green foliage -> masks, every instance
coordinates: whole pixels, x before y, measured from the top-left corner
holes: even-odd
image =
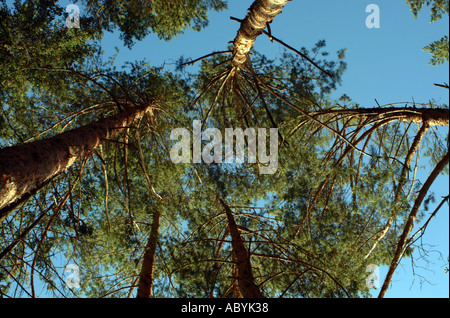
[[[75,105],[79,105],[80,93],[87,83],[79,80],[73,81],[74,74],[68,70],[81,70],[87,59],[93,59],[99,49],[93,40],[99,33],[90,33],[89,28],[83,29],[69,29],[64,26],[63,9],[56,5],[56,1],[35,1],[15,2],[13,6],[7,6],[3,0],[0,12],[2,18],[0,22],[0,76],[2,80],[0,84],[0,91],[2,111],[1,117],[6,121],[6,125],[1,128],[0,143],[20,143],[37,134],[70,110],[81,110]]]
[[[424,49],[425,51],[429,51],[432,56],[430,63],[432,65],[439,65],[449,61],[449,45],[448,36],[444,36],[444,37],[439,40],[440,41],[435,41],[430,44],[426,47]]]
[[[89,23],[94,23],[100,28],[109,31],[118,28],[126,46],[131,47],[135,40],[141,40],[151,32],[155,33],[160,39],[166,40],[170,40],[189,28],[199,31],[208,25],[208,14],[210,10],[220,11],[226,9],[226,2],[222,0],[189,0],[185,1],[177,0],[173,1],[159,0],[131,1],[115,1],[105,0],[99,1],[83,0],[82,2],[92,14],[88,15],[84,18]]]
[[[417,18],[419,13],[422,9],[424,5],[431,6],[430,10],[431,14],[430,22],[435,22],[441,19],[443,15],[448,15],[449,11],[450,0],[407,0],[407,4],[411,7],[411,10],[415,18]],[[427,51],[432,55],[430,62],[431,65],[439,65],[449,61],[449,47],[448,36],[444,36],[439,40],[431,43],[422,50]]]
[[[432,7],[430,9],[431,13],[431,22],[434,22],[442,18],[442,14],[449,14],[449,0],[406,0],[407,4],[409,5],[414,16],[416,18],[422,9],[424,5]]]

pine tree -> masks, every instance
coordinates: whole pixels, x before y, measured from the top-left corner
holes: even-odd
[[[16,38],[8,24],[3,24],[1,54],[11,60],[1,64],[3,90],[0,141],[5,146],[0,151],[0,202],[4,201],[0,258],[0,292],[5,295],[39,297],[38,285],[46,286],[48,294],[60,297],[274,297],[334,298],[371,296],[366,281],[368,264],[388,265],[392,274],[401,258],[411,254],[410,235],[412,227],[421,217],[420,208],[427,200],[429,186],[440,173],[447,173],[448,154],[445,139],[435,127],[448,128],[448,106],[431,103],[373,108],[361,107],[346,96],[334,101],[329,95],[339,84],[346,65],[341,59],[334,61],[325,52],[325,41],[320,41],[310,50],[292,48],[265,30],[274,18],[281,18],[281,9],[290,10],[287,1],[254,1],[234,40],[228,49],[191,62],[180,63],[180,68],[201,60],[201,66],[197,74],[163,72],[143,62],[133,62],[119,72],[111,61],[104,62],[93,41],[105,30],[118,29],[127,46],[153,32],[163,39],[170,39],[189,27],[199,30],[206,25],[207,11],[223,9],[223,1],[158,1],[135,3],[120,1],[84,1],[83,29],[58,33],[57,23],[64,11],[51,1],[27,1],[12,11],[4,5],[1,14],[21,34]],[[278,168],[272,175],[259,174],[262,162],[226,163],[174,163],[170,160],[171,132],[175,127],[192,127],[193,120],[201,120],[202,128],[215,127],[223,132],[225,128],[278,127]],[[252,49],[253,40],[265,33],[289,50],[272,60]],[[76,264],[80,269],[80,289],[68,288],[60,269],[68,264]],[[418,160],[418,151],[435,170],[422,186],[414,174],[424,163]],[[38,9],[42,5],[35,23],[56,36],[43,38],[26,17]],[[14,217],[9,204],[17,198],[19,203]],[[24,191],[12,195],[13,186],[23,185]],[[37,41],[30,43],[26,38],[35,36]],[[52,48],[56,58],[49,59]],[[56,143],[62,147],[45,147]],[[254,22],[259,28],[248,28]],[[50,50],[39,50],[47,44]]]
[[[418,17],[419,13],[425,5],[430,7],[431,15],[430,22],[435,22],[441,19],[443,15],[447,14],[448,16],[450,3],[448,0],[406,0],[407,4],[409,5],[414,16],[414,19]],[[448,36],[444,36],[439,40],[431,43],[422,50],[429,52],[432,56],[429,64],[435,65],[439,65],[449,61],[449,47]]]

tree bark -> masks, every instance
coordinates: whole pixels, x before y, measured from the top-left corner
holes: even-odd
[[[157,211],[155,211],[151,228],[149,239],[145,250],[143,263],[142,268],[140,274],[138,287],[137,298],[148,298],[152,297],[153,293],[153,275],[155,259],[157,246],[159,229],[160,219],[160,213]]]
[[[449,126],[449,109],[441,108],[415,108],[411,107],[407,108],[402,108],[389,107],[385,108],[368,108],[346,109],[325,110],[319,112],[311,113],[311,116],[331,115],[363,117],[372,117],[375,119],[385,119],[394,118],[399,121],[414,123],[426,123],[430,126]]]
[[[240,28],[234,41],[234,49],[232,62],[232,66],[240,69],[245,62],[254,42],[256,39],[272,21],[282,10],[289,0],[256,0],[251,6],[248,11],[249,11],[245,19],[241,23]]]
[[[219,198],[219,201],[224,208],[227,216],[230,232],[232,240],[232,244],[233,252],[235,256],[237,261],[238,273],[238,283],[240,291],[244,298],[265,298],[255,283],[250,262],[250,258],[239,233],[239,230],[236,224],[231,210],[228,206],[223,200]]]
[[[149,107],[131,109],[116,115],[97,121],[85,126],[45,139],[6,148],[0,150],[0,222],[10,215],[14,209],[55,177],[66,170],[77,161],[89,155],[106,140],[111,139],[136,120],[152,109]]]

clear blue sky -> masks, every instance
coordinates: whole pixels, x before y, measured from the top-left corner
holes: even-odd
[[[432,85],[449,81],[448,63],[442,66],[432,66],[428,64],[430,57],[422,48],[448,33],[448,17],[434,23],[429,22],[429,9],[425,8],[415,20],[405,1],[380,0],[366,1],[357,0],[337,1],[332,0],[310,1],[293,0],[287,4],[283,13],[277,17],[271,26],[274,35],[294,47],[299,48],[303,47],[310,48],[319,40],[324,39],[327,43],[327,50],[332,54],[343,48],[348,49],[345,60],[349,66],[343,77],[342,86],[338,89],[337,95],[346,94],[363,106],[376,107],[375,98],[381,105],[393,102],[428,102],[431,98],[443,103],[448,103],[448,91]],[[210,26],[199,33],[190,31],[169,42],[161,42],[152,34],[129,50],[124,48],[116,35],[110,34],[105,37],[103,44],[107,54],[116,46],[121,49],[116,62],[147,59],[154,66],[173,63],[181,56],[194,59],[209,53],[226,49],[228,42],[234,39],[239,25],[228,17],[244,18],[252,0],[230,0],[228,11],[210,14]],[[447,203],[432,221],[422,239],[424,246],[434,251],[429,256],[430,263],[425,262],[417,251],[414,255],[415,267],[413,272],[410,259],[405,259],[398,268],[386,297],[449,297],[449,275],[444,272],[449,252],[449,209]],[[269,42],[266,36],[261,36],[256,40],[255,49],[273,58],[284,50],[280,45]],[[380,29],[368,29],[365,23],[367,15],[366,6],[373,3],[380,7]],[[449,183],[447,177],[440,177],[433,188],[437,202],[429,208],[431,212],[439,202],[441,197],[449,194]],[[381,283],[387,271],[387,267],[380,267]],[[377,295],[379,290],[373,290],[373,296]],[[420,281],[422,276],[427,282]]]
[[[413,17],[405,1],[379,0],[366,1],[358,0],[337,1],[333,0],[307,1],[293,0],[287,4],[282,14],[277,16],[271,27],[274,35],[294,47],[299,48],[303,47],[310,48],[319,40],[326,40],[327,46],[326,50],[333,55],[340,49],[344,48],[348,49],[345,60],[349,65],[336,96],[346,94],[364,107],[376,107],[375,98],[381,105],[394,102],[412,102],[425,103],[432,99],[448,104],[448,91],[433,85],[435,83],[449,82],[449,74],[448,63],[442,66],[432,66],[428,64],[430,57],[422,48],[448,33],[448,17],[431,24],[429,17],[429,9],[424,7],[417,20]],[[116,34],[107,34],[102,42],[106,55],[112,55],[116,45],[120,50],[116,63],[120,64],[126,61],[132,61],[145,59],[155,66],[165,65],[169,67],[181,56],[194,59],[209,53],[226,49],[228,42],[233,40],[239,27],[238,23],[229,19],[230,16],[244,19],[247,9],[254,0],[229,0],[229,7],[227,11],[210,13],[210,25],[200,32],[188,31],[169,42],[159,41],[155,35],[150,35],[142,41],[135,44],[131,51],[124,47]],[[398,268],[386,297],[449,297],[449,275],[444,272],[449,252],[449,209],[447,203],[431,222],[421,242],[435,252],[429,254],[430,264],[422,260],[419,252],[414,254],[415,266],[413,274],[410,259],[404,260]],[[268,41],[267,37],[261,36],[256,40],[255,49],[271,58],[283,52],[283,48],[279,45]],[[368,14],[365,9],[370,4],[379,5],[381,22],[379,29],[367,29],[365,22]],[[437,202],[429,207],[431,212],[440,201],[440,197],[449,194],[449,183],[447,177],[440,177],[433,188]],[[381,267],[381,284],[388,268]],[[428,281],[421,284],[421,276]],[[374,290],[373,295],[377,295],[379,290]]]

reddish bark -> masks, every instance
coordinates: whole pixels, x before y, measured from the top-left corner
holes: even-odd
[[[151,230],[147,245],[145,250],[143,263],[142,268],[140,273],[138,289],[137,298],[148,298],[152,297],[153,291],[153,275],[155,259],[157,246],[159,229],[160,219],[160,214],[157,210],[154,214],[153,221],[151,226]]]
[[[250,258],[248,253],[245,247],[239,232],[238,226],[236,224],[231,210],[228,206],[223,200],[219,198],[219,202],[221,203],[225,210],[227,217],[231,236],[232,240],[232,244],[233,252],[236,258],[238,271],[238,283],[240,291],[244,298],[265,298],[255,283],[250,262]]]

